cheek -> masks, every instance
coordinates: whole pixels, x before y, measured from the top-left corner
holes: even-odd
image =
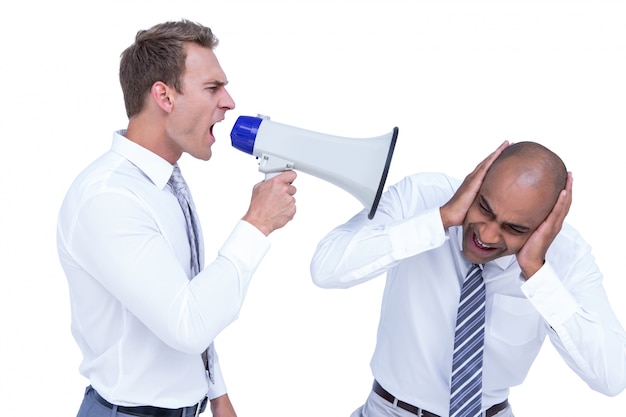
[[[210,118],[210,109],[204,101],[198,99],[197,97],[190,96],[184,98],[186,99],[178,101],[178,111],[180,119],[185,119],[189,123],[197,123],[208,117]]]

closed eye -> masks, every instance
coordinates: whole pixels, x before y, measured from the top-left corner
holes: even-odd
[[[483,212],[491,217],[495,217],[495,215],[493,212],[493,211],[485,199],[485,198],[481,196],[480,198],[479,207]]]
[[[527,233],[529,229],[525,227],[512,224],[507,224],[506,227],[511,231],[516,234],[523,234]]]

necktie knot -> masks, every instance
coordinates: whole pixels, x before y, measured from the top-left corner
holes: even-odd
[[[477,264],[472,264],[466,275],[464,282],[464,285],[466,285],[465,283],[469,281],[482,281],[482,269],[481,265]]]
[[[173,189],[177,193],[182,193],[187,196],[188,190],[187,185],[183,177],[179,166],[175,163],[172,174],[168,182]]]

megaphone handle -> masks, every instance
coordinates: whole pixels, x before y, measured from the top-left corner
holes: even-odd
[[[282,172],[267,172],[269,173],[265,173],[265,181],[266,181],[280,174]]]

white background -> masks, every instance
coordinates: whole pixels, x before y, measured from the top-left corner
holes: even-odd
[[[218,128],[213,160],[207,163],[184,157],[181,162],[202,217],[209,261],[248,206],[252,185],[262,179],[255,158],[231,147],[229,133],[237,115],[266,114],[278,122],[344,137],[377,137],[399,126],[399,138],[387,185],[415,171],[443,171],[462,178],[503,141],[537,140],[560,154],[574,174],[574,202],[568,220],[584,233],[605,275],[605,286],[617,315],[626,323],[625,289],[623,267],[623,142],[626,135],[626,3],[622,1],[314,1],[128,1],[87,2],[26,0],[2,7],[0,75],[0,124],[2,136],[0,243],[0,415],[74,416],[87,381],[77,373],[80,355],[71,336],[67,286],[55,252],[55,217],[67,187],[79,170],[109,148],[112,131],[127,126],[117,74],[120,52],[133,41],[136,31],[165,20],[188,18],[212,27],[222,42],[216,52],[230,80],[229,89],[238,106]],[[368,365],[373,346],[384,277],[348,290],[321,290],[310,282],[309,260],[320,237],[361,208],[356,199],[333,185],[303,173],[296,179],[298,212],[291,224],[271,235],[272,249],[255,275],[239,319],[216,340],[231,397],[240,416],[346,416],[366,399],[372,380]],[[548,342],[523,385],[512,389],[511,399],[517,416],[625,415],[626,392],[612,399],[591,391],[560,359]]]

